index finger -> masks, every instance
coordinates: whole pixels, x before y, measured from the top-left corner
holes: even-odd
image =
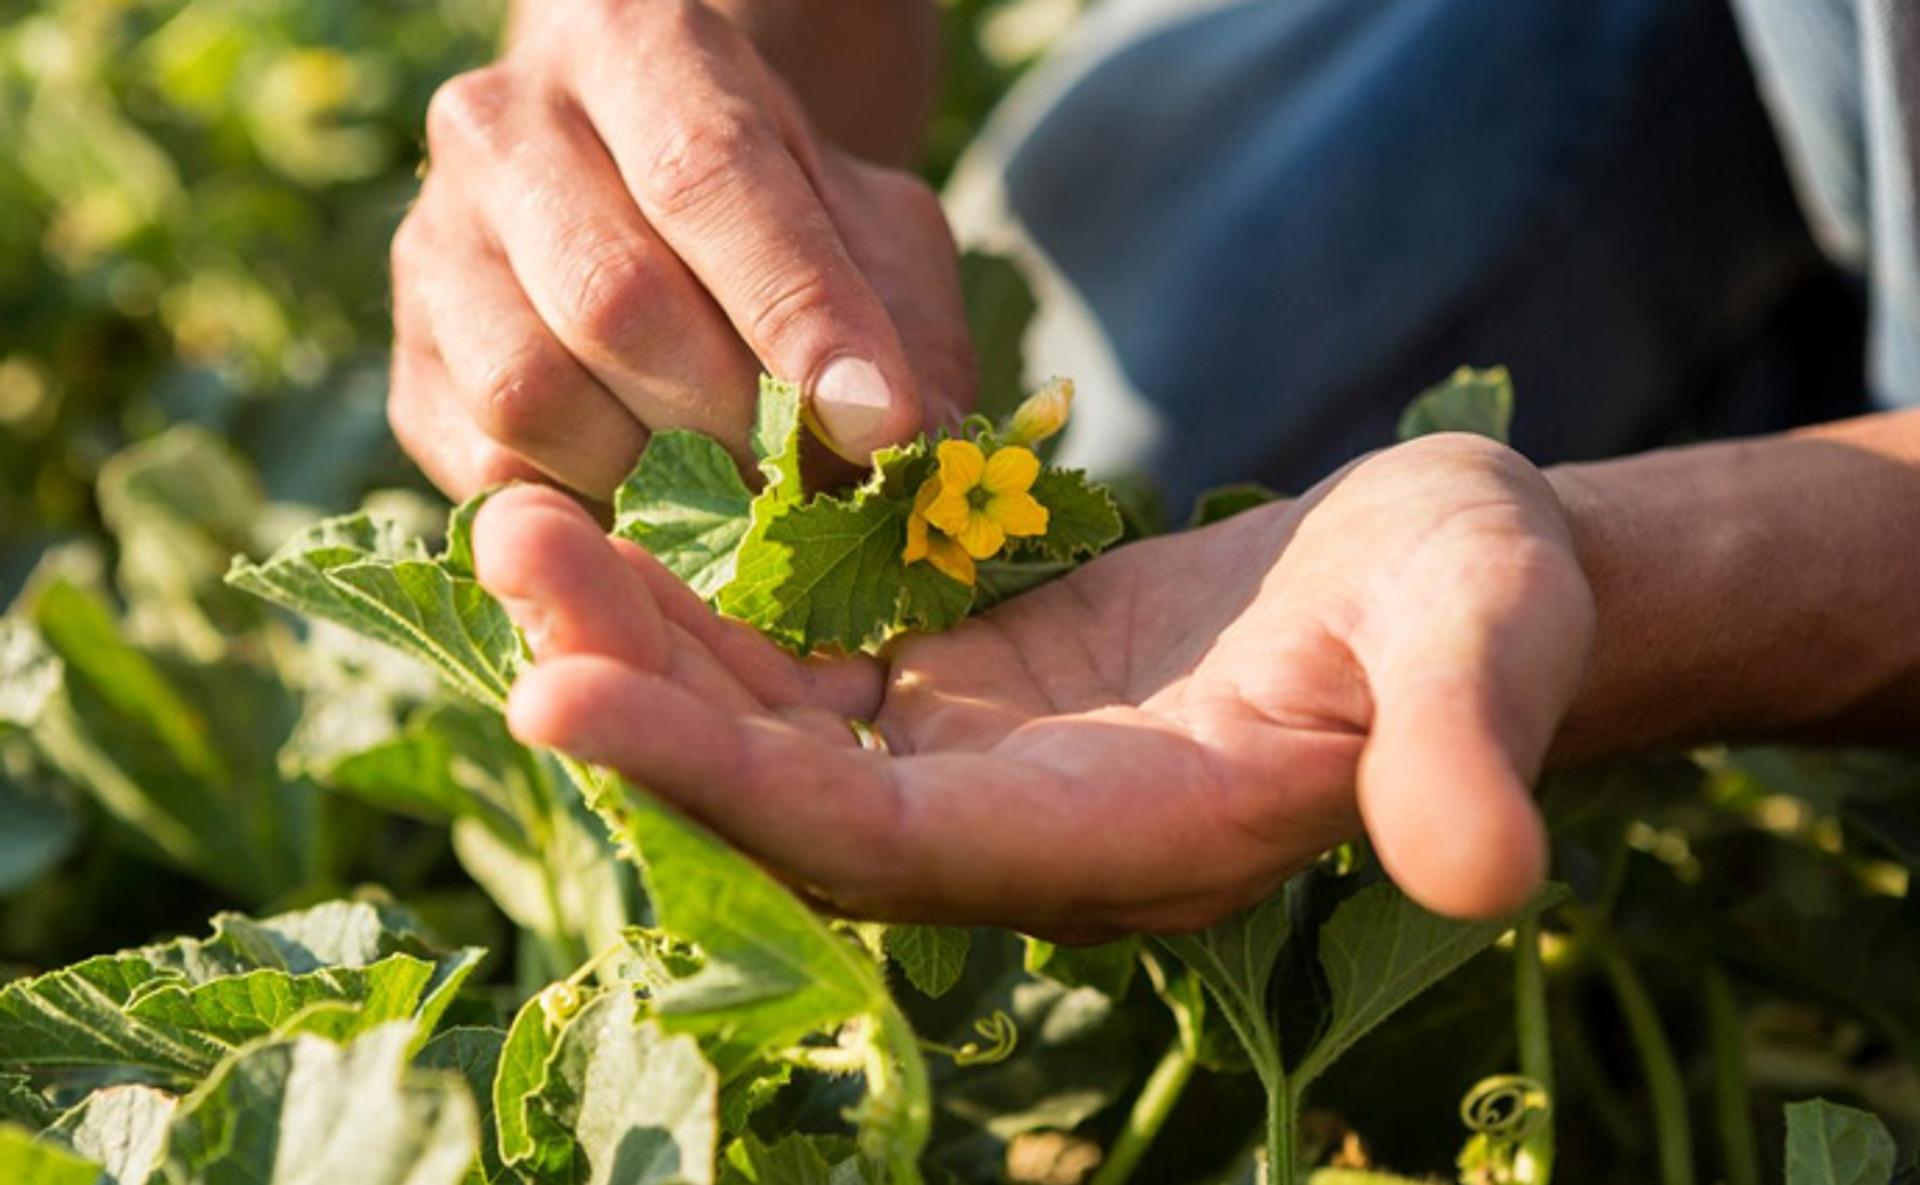
[[[634,53],[593,55],[575,91],[649,223],[699,279],[768,371],[801,385],[817,426],[832,448],[863,463],[875,448],[908,438],[921,427],[920,403],[901,340],[881,300],[854,264],[823,202],[772,112],[777,87],[726,20],[698,3],[630,5],[621,18],[638,49]]]

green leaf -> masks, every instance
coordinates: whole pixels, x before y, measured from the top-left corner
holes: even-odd
[[[119,547],[118,583],[128,605],[130,632],[144,643],[161,643],[203,660],[225,653],[239,634],[258,620],[260,608],[223,586],[221,578],[232,556],[250,545],[252,528],[265,503],[253,468],[218,436],[194,426],[179,426],[116,454],[102,467],[96,489],[103,516]]]
[[[1025,395],[1024,338],[1039,306],[1022,271],[1011,259],[997,255],[968,250],[960,259],[960,273],[968,324],[979,363],[978,401],[975,410],[997,423],[1011,413]]]
[[[884,930],[883,942],[886,952],[900,967],[913,986],[929,997],[939,997],[949,991],[963,973],[971,942],[971,934],[965,928],[910,925],[887,925]]]
[[[1091,947],[1067,947],[1031,938],[1025,940],[1024,966],[1028,972],[1070,987],[1090,987],[1113,999],[1120,999],[1126,995],[1138,966],[1142,942],[1136,935]]]
[[[718,1149],[718,1075],[690,1036],[667,1036],[656,1023],[639,1024],[639,1007],[633,992],[613,989],[595,998],[564,1028],[549,1062],[548,1079],[538,1101],[563,1129],[573,1132],[583,1161],[573,1178],[587,1185],[712,1185]]]
[[[1198,528],[1216,523],[1282,499],[1283,495],[1257,483],[1238,483],[1218,487],[1202,492],[1197,498],[1188,524],[1189,528]]]
[[[61,686],[64,678],[64,667],[59,658],[30,624],[10,617],[0,619],[0,736],[8,729],[25,729],[33,727]]]
[[[802,420],[802,397],[799,386],[761,375],[755,424],[750,435],[750,445],[761,462],[760,468],[767,482],[754,508],[758,512],[763,502],[772,505],[797,503],[804,495],[801,471],[801,451],[804,434]]]
[[[843,1138],[813,1135],[788,1135],[770,1145],[748,1133],[732,1143],[727,1150],[722,1179],[725,1185],[863,1185],[872,1180],[858,1160],[856,1150]]]
[[[910,1027],[898,1011],[873,958],[828,927],[814,912],[750,861],[663,804],[616,783],[618,831],[638,850],[659,926],[674,937],[697,946],[704,960],[694,974],[658,986],[652,1004],[665,1029],[696,1034],[723,1076],[729,1079],[765,1052],[786,1049],[808,1036],[860,1019],[867,1025],[868,1096],[861,1110],[863,1146],[882,1164],[912,1165],[924,1145],[931,1120],[924,1065]]]
[[[482,956],[476,948],[441,955],[401,926],[397,918],[364,903],[334,903],[261,921],[227,913],[216,918],[211,939],[187,939],[94,958],[38,977],[12,982],[0,991],[0,1063],[15,1065],[126,1066],[188,1079],[203,1076],[236,1045],[281,1029],[317,1004],[342,1004],[355,1009],[348,1023],[334,1022],[337,1031],[352,1032],[393,1018],[414,1017],[427,1033]]]
[[[986,609],[1064,576],[1075,568],[1078,564],[1045,560],[1013,560],[995,559],[978,564],[974,601],[979,609]]]
[[[10,1185],[101,1185],[104,1180],[100,1167],[54,1144],[37,1140],[24,1129],[8,1124],[0,1126],[0,1180]]]
[[[127,1066],[191,1079],[205,1073],[218,1061],[221,1049],[208,1039],[139,1021],[125,1013],[126,1004],[143,988],[177,979],[178,975],[136,954],[98,956],[60,970],[9,984],[0,993],[0,1058],[8,1065]]]
[[[389,710],[381,704],[363,705],[372,719],[362,724],[353,719],[361,707],[342,703],[337,720],[314,718],[285,756],[287,764],[324,784],[389,810],[435,820],[452,819],[452,847],[462,866],[511,920],[561,948],[580,951],[554,974],[569,969],[588,951],[613,944],[628,920],[632,874],[619,863],[601,825],[585,810],[572,786],[557,774],[553,763],[514,742],[499,716],[462,700],[442,700],[415,711],[395,731]]]
[[[472,540],[473,527],[481,508],[502,486],[480,492],[455,506],[448,516],[444,549],[438,558],[445,569],[454,576],[472,578],[475,574]]]
[[[1894,1173],[1896,1146],[1884,1123],[1871,1113],[1818,1100],[1791,1104],[1786,1106],[1786,1185],[1887,1185]]]
[[[440,1033],[422,1047],[414,1059],[414,1065],[422,1069],[448,1071],[459,1076],[475,1101],[480,1122],[480,1180],[489,1184],[511,1181],[500,1159],[492,1090],[505,1040],[505,1031],[490,1027],[455,1027]]]
[[[736,553],[751,525],[753,494],[740,475],[732,455],[714,439],[695,432],[672,430],[653,435],[634,470],[615,494],[614,534],[642,546],[704,598],[713,598],[733,577]]]
[[[733,1142],[728,1148],[722,1180],[727,1185],[832,1185],[832,1168],[810,1138],[798,1135],[789,1136],[770,1146],[748,1134]]]
[[[889,1004],[885,986],[871,960],[850,942],[834,934],[808,907],[712,835],[660,808],[635,810],[630,825],[643,859],[644,873],[661,929],[698,947],[705,959],[694,974],[659,986],[653,1007],[669,1029],[712,1037],[722,1071],[728,1071],[762,1053],[795,1045],[803,1038]]]
[[[122,1085],[98,1090],[61,1116],[44,1135],[103,1166],[102,1185],[145,1185],[163,1164],[169,1127],[179,1101],[171,1094],[141,1085]]]
[[[574,1140],[536,1100],[545,1089],[558,1035],[537,998],[529,999],[517,1013],[503,1043],[491,1089],[492,1108],[497,1128],[500,1159],[510,1166],[522,1166],[538,1179],[569,1177],[574,1159]]]
[[[1055,561],[1065,562],[1098,554],[1120,539],[1124,529],[1119,510],[1110,494],[1077,470],[1048,468],[1042,470],[1031,489],[1032,494],[1050,512],[1046,535],[1027,543]]]
[[[237,558],[227,578],[232,585],[294,610],[365,634],[429,664],[453,689],[500,710],[523,657],[519,636],[504,611],[474,580],[448,561],[428,558],[424,547],[393,521],[361,514],[326,520],[296,537],[261,565]]]
[[[630,876],[611,849],[597,824],[563,810],[552,815],[540,848],[527,847],[529,841],[507,840],[473,817],[455,820],[452,831],[453,848],[460,865],[510,919],[525,929],[572,949],[601,949],[615,942],[629,920],[627,899]]]
[[[437,821],[478,815],[508,829],[516,826],[508,804],[479,786],[513,776],[529,756],[506,735],[502,720],[461,700],[431,704],[411,714],[394,730],[388,706],[372,695],[357,703],[345,700],[306,720],[281,757],[290,771],[359,798],[386,811]],[[364,707],[374,719],[354,720],[351,715]]]
[[[503,705],[524,652],[517,631],[499,605],[473,579],[454,576],[436,561],[368,561],[330,569],[327,578],[359,607],[361,618],[379,616],[388,630],[406,641],[403,649],[433,666],[453,688],[489,705]]]
[[[138,996],[126,1009],[128,1015],[155,1025],[203,1036],[230,1047],[279,1031],[317,1004],[350,1004],[352,1019],[333,1023],[328,1031],[343,1038],[394,1020],[419,1017],[427,1030],[481,957],[476,950],[459,954],[445,969],[408,955],[395,954],[365,968],[325,968],[301,975],[266,968],[189,987],[169,983]],[[428,990],[438,976],[444,976],[431,997]]]
[[[1199,933],[1160,937],[1155,940],[1198,976],[1220,1006],[1221,1012],[1240,1039],[1269,1091],[1279,1082],[1282,1071],[1278,1046],[1273,1032],[1268,1000],[1274,968],[1292,930],[1289,892],[1285,889]]]
[[[461,1185],[477,1158],[479,1124],[473,1099],[455,1075],[411,1069],[407,1057],[417,1038],[413,1025],[402,1023],[377,1028],[345,1046],[308,1036],[253,1046],[224,1063],[217,1074],[183,1103],[172,1128],[167,1171],[171,1185],[226,1185],[237,1182],[280,1185],[351,1181],[358,1185]]]
[[[367,561],[410,562],[430,559],[426,546],[396,518],[363,513],[324,519],[293,537],[267,560],[257,564],[237,556],[226,577],[228,584],[313,617],[345,626],[406,651],[409,647],[405,636],[394,632],[382,617],[365,617],[326,577],[333,568]]]
[[[927,562],[904,565],[902,573],[902,598],[899,611],[899,625],[928,632],[940,632],[953,628],[966,618],[976,603],[976,589],[944,575]]]
[[[906,512],[903,504],[861,492],[850,501],[824,495],[784,510],[751,534],[739,553],[736,578],[719,596],[722,610],[802,654],[830,645],[852,652],[879,638],[897,619],[903,589]]]
[[[1155,992],[1173,1016],[1185,1051],[1198,1065],[1217,1073],[1246,1073],[1251,1067],[1249,1053],[1229,1026],[1224,1023],[1205,986],[1192,970],[1158,952],[1145,951],[1141,958]]]
[[[0,1123],[15,1123],[37,1131],[52,1123],[57,1118],[58,1112],[49,1099],[32,1085],[31,1080],[24,1074],[0,1073]]]
[[[321,856],[311,788],[281,783],[274,756],[292,727],[296,707],[290,693],[269,670],[241,662],[186,664],[163,651],[150,652],[129,642],[106,602],[76,585],[56,580],[40,590],[32,608],[38,632],[65,667],[64,689],[45,706],[31,737],[42,758],[119,820],[135,842],[248,900],[269,900],[304,882]]]
[[[1454,921],[1425,911],[1390,884],[1370,885],[1341,904],[1319,932],[1318,957],[1331,993],[1331,1015],[1294,1073],[1294,1090],[1303,1090],[1367,1032],[1492,943],[1513,926],[1514,918],[1475,922]],[[1544,909],[1565,894],[1555,885],[1527,909]]]
[[[1462,366],[1446,380],[1418,396],[1403,413],[1398,426],[1398,436],[1403,441],[1439,432],[1466,432],[1485,436],[1504,443],[1508,441],[1514,405],[1513,386],[1509,372],[1503,367],[1481,370]]]
[[[752,1117],[772,1103],[794,1078],[794,1066],[788,1061],[764,1061],[746,1068],[723,1085],[719,1098],[721,1131],[726,1132],[739,1132],[747,1130]]]

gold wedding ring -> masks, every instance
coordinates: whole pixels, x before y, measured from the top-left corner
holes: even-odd
[[[869,722],[853,717],[848,717],[846,723],[864,751],[890,754],[890,747],[882,734]]]

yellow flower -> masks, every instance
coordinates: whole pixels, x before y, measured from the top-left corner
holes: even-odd
[[[987,457],[976,444],[963,440],[942,441],[937,450],[940,490],[924,512],[929,523],[960,544],[973,559],[987,559],[1001,550],[1008,538],[1044,535],[1048,525],[1048,512],[1029,492],[1041,469],[1034,453],[1022,447],[1004,447]]]
[[[902,559],[909,564],[923,559],[931,563],[936,570],[961,583],[972,586],[976,579],[976,563],[957,542],[931,529],[926,516],[927,509],[942,491],[938,475],[924,482],[917,494],[907,527],[908,539]]]
[[[955,580],[971,585],[975,579],[975,561],[989,558],[1003,549],[1008,538],[1044,535],[1048,527],[1049,513],[1029,492],[1040,471],[1040,462],[1030,450],[1015,446],[1002,447],[989,456],[969,440],[947,440],[937,447],[938,472],[922,483],[908,522],[908,541],[902,558],[909,563],[924,559]]]
[[[1071,379],[1055,378],[1022,402],[1009,419],[1004,438],[1014,445],[1028,445],[1047,439],[1062,430],[1068,421],[1075,392]]]

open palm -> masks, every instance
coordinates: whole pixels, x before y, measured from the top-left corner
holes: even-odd
[[[1365,823],[1389,871],[1425,904],[1454,914],[1493,914],[1517,904],[1544,873],[1544,841],[1526,789],[1580,680],[1592,632],[1592,602],[1551,489],[1517,454],[1474,438],[1442,437],[1400,447],[1347,468],[1307,495],[1214,526],[1126,547],[940,636],[903,638],[883,656],[796,661],[745,627],[719,619],[643,551],[605,538],[584,512],[554,492],[526,487],[493,498],[475,526],[479,575],[533,638],[538,662],[514,690],[510,720],[521,738],[613,767],[673,800],[800,885],[862,916],[1007,925],[1064,937],[1196,928],[1253,899]],[[868,721],[885,743],[863,742],[848,720]]]

